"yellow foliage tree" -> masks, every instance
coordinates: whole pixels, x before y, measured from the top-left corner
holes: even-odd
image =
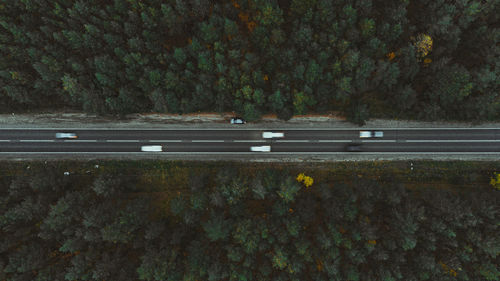
[[[432,38],[428,35],[424,34],[418,34],[416,38],[414,40],[414,44],[420,57],[424,57],[428,55],[428,53],[432,50],[433,42]]]
[[[314,181],[312,177],[307,176],[304,178],[304,182],[303,182],[306,187],[310,187],[313,183]]]
[[[495,175],[492,179],[491,177],[490,183],[495,189],[500,190],[500,173],[495,173]]]
[[[304,178],[305,174],[304,176],[304,173],[300,173],[296,178],[296,179],[298,182],[302,182]]]
[[[305,175],[304,173],[301,173],[297,175],[296,179],[298,182],[302,182],[305,186],[306,187],[310,187],[314,182],[313,178]]]

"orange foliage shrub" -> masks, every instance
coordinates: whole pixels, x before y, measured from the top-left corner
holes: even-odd
[[[256,23],[253,21],[247,23],[247,27],[250,32],[252,32],[256,26]]]
[[[235,0],[231,0],[232,3],[235,8],[239,9],[240,7],[240,6]]]
[[[439,263],[445,272],[455,277],[457,275],[456,271],[451,268],[445,264],[441,261],[439,261]]]
[[[243,22],[247,23],[248,21],[248,13],[246,13],[240,12],[238,15],[239,19]]]
[[[323,269],[323,264],[321,260],[317,259],[316,262],[317,266],[317,270],[320,271],[324,270]]]

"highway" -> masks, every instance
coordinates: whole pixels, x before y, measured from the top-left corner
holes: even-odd
[[[55,153],[100,153],[187,154],[295,154],[306,153],[310,154],[347,153],[352,154],[375,153],[463,153],[498,154],[500,159],[500,128],[435,128],[431,129],[407,128],[390,129],[386,128],[320,129],[247,129],[240,127],[223,129],[185,129],[181,130],[165,129],[13,129],[0,129],[0,154]],[[384,132],[384,136],[379,138],[360,139],[359,134],[360,130],[375,130]],[[277,139],[262,139],[263,131],[284,132],[285,137]],[[164,152],[141,152],[141,145],[162,145]],[[77,134],[78,139],[56,139],[55,134],[59,132],[68,132]],[[271,145],[271,152],[250,152],[250,146]],[[361,143],[362,152],[346,152],[346,146],[355,143]]]

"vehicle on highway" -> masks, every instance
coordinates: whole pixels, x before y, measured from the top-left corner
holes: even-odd
[[[383,132],[381,131],[360,131],[360,138],[379,138],[383,137]]]
[[[263,138],[282,138],[284,137],[284,133],[282,132],[263,132],[262,135]]]
[[[250,151],[259,152],[270,152],[271,150],[271,146],[251,146],[250,149]]]
[[[230,123],[233,124],[245,124],[246,122],[243,118],[239,117],[233,117],[232,119],[231,117]]]
[[[79,137],[74,133],[68,133],[58,132],[60,133],[56,133],[56,135],[55,135],[57,139],[75,139]]]
[[[362,144],[358,143],[351,143],[353,144],[348,144],[346,147],[346,151],[351,152],[359,152],[363,151],[362,146]]]
[[[163,147],[160,145],[150,145],[146,146],[141,146],[141,151],[146,152],[161,152],[163,151]]]

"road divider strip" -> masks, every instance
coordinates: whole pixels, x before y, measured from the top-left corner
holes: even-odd
[[[390,143],[399,142],[420,143],[424,143],[428,142],[437,143],[443,142],[444,143],[467,143],[482,142],[480,143],[489,142],[500,142],[500,139],[488,140],[415,140],[402,139],[398,140],[360,140],[361,142],[366,143]],[[99,141],[121,143],[120,142],[136,143],[141,142],[172,142],[174,143],[183,142],[183,140],[157,140],[151,139],[153,140],[17,140],[20,142],[54,142],[58,141],[63,142],[97,142]],[[352,143],[354,140],[285,140],[275,139],[274,142],[289,143],[321,142],[324,143]],[[203,143],[226,142],[225,140],[184,140],[184,141],[196,143]],[[227,141],[232,142],[243,142],[254,143],[256,142],[267,143],[268,140],[227,140]],[[0,140],[0,142],[10,142],[14,140]]]
[[[149,152],[0,152],[0,154],[71,154],[148,154],[160,156],[160,155],[191,154],[204,154],[208,155],[227,154],[237,154],[258,155],[262,156],[269,155],[291,155],[295,154],[304,155],[316,154],[321,155],[360,155],[399,155],[403,156],[408,155],[420,155],[418,154],[427,155],[449,155],[453,156],[468,155],[500,155],[500,152],[354,152],[356,153],[350,152],[268,152],[264,153],[260,152],[212,152],[181,152],[165,151],[163,152],[157,152],[153,153]]]
[[[140,130],[144,131],[146,130],[159,131],[163,130],[167,131],[178,130],[225,130],[227,131],[234,130],[269,131],[276,130],[284,131],[291,130],[295,131],[302,130],[317,130],[321,131],[328,130],[336,131],[343,130],[351,130],[355,131],[368,130],[388,130],[392,131],[397,130],[499,130],[500,128],[496,127],[479,127],[475,128],[467,127],[425,127],[392,127],[388,128],[380,127],[370,127],[362,128],[356,127],[318,128],[304,127],[290,128],[278,127],[278,126],[270,128],[251,128],[231,125],[227,124],[227,127],[219,128],[221,127],[209,128],[188,128],[184,127],[174,128],[133,128],[107,127],[103,128],[81,127],[73,128],[67,127],[53,128],[49,127],[45,128],[24,128],[16,127],[8,128],[3,128],[0,130],[46,130],[57,131],[64,130],[87,131],[98,130],[117,131],[121,130],[123,131]],[[284,126],[293,126],[293,124],[287,124]],[[257,122],[255,125],[259,125]]]

